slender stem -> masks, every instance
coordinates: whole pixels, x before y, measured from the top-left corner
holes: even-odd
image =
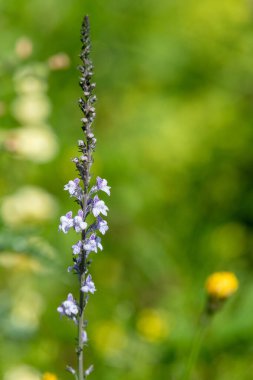
[[[83,336],[82,336],[84,324],[84,312],[86,304],[86,301],[84,297],[84,293],[81,290],[82,285],[85,280],[86,270],[86,261],[87,257],[86,252],[83,248],[82,253],[82,258],[80,272],[81,273],[80,280],[80,289],[79,300],[80,312],[78,324],[78,360],[79,380],[83,380],[85,378],[84,371],[84,365],[83,344]],[[83,209],[84,221],[86,218],[86,212],[88,200],[88,191],[90,179],[90,170],[92,163],[92,152],[88,143],[88,148],[87,155],[88,159],[85,176],[83,180],[84,193],[83,200]],[[82,241],[85,241],[86,232],[85,229],[82,233]]]
[[[80,283],[79,303],[80,309],[80,313],[78,323],[78,364],[79,376],[79,380],[83,380],[84,378],[84,374],[83,370],[84,366],[83,343],[83,336],[82,336],[84,324],[84,311],[86,303],[84,298],[84,294],[81,290],[82,285],[85,280],[86,264],[86,252],[84,249],[82,252],[81,270]],[[83,208],[84,216],[84,220],[85,218],[85,212],[87,205],[88,196],[87,191],[86,191],[84,195]],[[82,241],[85,241],[86,232],[85,229],[82,233]],[[88,166],[87,171],[89,171],[89,167]],[[86,184],[84,182],[84,189]]]
[[[200,350],[202,345],[206,330],[208,320],[205,319],[201,321],[199,326],[196,332],[193,340],[191,349],[187,364],[183,375],[182,380],[190,380],[192,372],[193,369],[197,361]]]

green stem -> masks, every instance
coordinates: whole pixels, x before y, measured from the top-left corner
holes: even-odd
[[[191,349],[188,361],[183,375],[182,380],[190,380],[193,368],[195,367],[199,354],[202,345],[206,330],[208,320],[204,320],[200,322],[200,325],[197,330],[195,336],[193,340]]]
[[[82,253],[81,271],[82,275],[80,277],[80,293],[79,298],[80,312],[78,324],[78,362],[79,380],[84,380],[86,377],[84,371],[84,360],[83,349],[84,343],[83,345],[82,335],[84,324],[84,311],[87,301],[84,297],[84,293],[81,291],[81,287],[85,279],[86,273],[86,253],[83,248]],[[83,208],[84,222],[86,218],[85,216],[88,200],[88,191],[90,179],[90,170],[92,163],[92,157],[91,150],[88,144],[88,150],[87,154],[88,156],[88,163],[87,163],[85,179],[83,181],[84,191],[83,204]],[[86,236],[86,229],[82,233],[82,240],[84,243]]]

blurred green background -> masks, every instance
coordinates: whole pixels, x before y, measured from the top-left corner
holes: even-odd
[[[98,98],[95,131],[98,142],[93,173],[107,179],[112,188],[112,195],[108,202],[110,231],[103,239],[104,251],[96,256],[91,269],[97,289],[87,308],[89,344],[86,363],[95,365],[94,379],[123,380],[180,379],[199,317],[205,303],[204,283],[207,276],[214,271],[225,270],[234,271],[240,280],[240,289],[215,318],[208,331],[192,380],[225,380],[252,379],[253,331],[252,315],[253,301],[253,233],[253,2],[249,0],[162,0],[118,1],[34,0],[0,0],[0,97],[1,192],[0,231],[0,378],[7,380],[39,380],[42,373],[53,372],[62,380],[72,378],[65,370],[65,364],[75,365],[75,326],[69,321],[60,319],[56,309],[70,291],[77,295],[77,280],[65,270],[71,263],[71,245],[76,242],[75,234],[58,234],[59,217],[76,206],[63,190],[63,185],[76,176],[72,159],[77,153],[76,142],[82,135],[77,100],[81,93],[78,86],[79,36],[81,21],[85,13],[90,14],[96,89]]]

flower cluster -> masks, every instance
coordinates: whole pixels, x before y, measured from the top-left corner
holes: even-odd
[[[60,217],[59,230],[66,234],[72,229],[77,233],[81,233],[81,237],[76,243],[72,245],[72,253],[74,265],[69,267],[67,271],[73,271],[79,275],[80,281],[80,291],[86,294],[90,293],[94,294],[96,288],[91,276],[88,272],[89,263],[87,259],[91,252],[97,253],[99,250],[103,250],[99,233],[103,235],[107,232],[108,228],[107,222],[101,216],[101,214],[107,216],[108,208],[103,200],[100,199],[97,194],[99,191],[103,191],[110,196],[110,188],[107,184],[107,180],[97,177],[96,181],[96,185],[92,187],[86,194],[80,185],[80,179],[71,180],[64,186],[64,190],[68,190],[70,197],[75,197],[83,209],[79,209],[75,217],[71,211]],[[57,309],[59,313],[71,319],[77,324],[82,308],[70,293],[67,299]],[[86,218],[90,213],[95,219],[90,225],[86,222]],[[85,338],[82,343],[87,342],[87,333],[83,329],[82,334]]]
[[[76,215],[73,219],[72,216],[72,211],[69,211],[65,216],[61,216],[60,221],[59,230],[64,232],[65,234],[73,227],[76,232],[80,232],[84,230],[87,226],[87,224],[83,219],[83,211],[81,210],[79,210],[77,216]]]
[[[77,214],[70,211],[60,217],[59,231],[61,231],[65,234],[72,230],[79,234],[78,241],[72,245],[72,253],[73,265],[68,268],[69,273],[72,271],[78,275],[79,283],[79,300],[75,299],[70,292],[67,298],[57,309],[60,314],[74,321],[78,328],[78,345],[76,349],[78,357],[78,374],[72,367],[68,366],[67,370],[75,376],[79,380],[83,380],[89,375],[93,368],[92,366],[85,370],[83,368],[83,349],[88,340],[86,329],[87,323],[85,319],[84,312],[90,294],[94,294],[96,288],[89,271],[89,267],[91,263],[89,256],[92,252],[96,253],[103,248],[99,234],[104,235],[108,229],[107,221],[102,218],[107,215],[108,208],[103,200],[99,198],[98,192],[103,192],[110,196],[110,188],[105,178],[97,177],[94,185],[91,185],[91,175],[90,171],[93,160],[93,154],[96,144],[96,139],[91,128],[95,117],[95,111],[94,104],[97,97],[92,93],[96,85],[90,81],[93,74],[93,66],[89,56],[90,51],[89,28],[89,22],[87,16],[85,16],[81,32],[81,40],[83,44],[80,57],[83,63],[79,68],[81,73],[80,84],[83,91],[83,96],[79,100],[79,105],[83,114],[81,120],[84,139],[78,141],[78,149],[81,155],[73,159],[76,169],[78,173],[78,177],[70,181],[64,186],[64,190],[68,192],[70,197],[74,198],[79,207]]]
[[[72,294],[70,293],[69,293],[67,298],[57,309],[57,310],[61,315],[65,315],[67,317],[71,319],[76,323],[77,321],[77,316],[79,312],[79,308],[76,301],[74,299]]]

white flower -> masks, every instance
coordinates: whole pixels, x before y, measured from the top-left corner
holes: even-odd
[[[93,251],[97,253],[97,245],[95,239],[90,239],[92,238],[88,239],[84,245],[84,249],[89,252]]]
[[[103,250],[103,248],[101,244],[101,239],[94,234],[93,234],[85,241],[84,248],[88,253],[92,251],[96,253],[97,253],[97,249]]]
[[[74,196],[78,199],[80,200],[82,197],[82,190],[80,186],[79,187],[80,180],[81,179],[77,178],[72,181],[71,179],[64,187],[64,190],[67,190],[69,192],[70,196]]]
[[[83,216],[83,212],[84,211],[80,210],[78,211],[78,215],[74,217],[74,228],[77,233],[82,231],[83,230],[87,227],[87,223],[85,221],[84,223]]]
[[[69,293],[67,298],[57,309],[58,312],[62,315],[64,315],[72,319],[76,322],[76,316],[79,312],[79,310],[75,300],[74,299],[73,295],[70,293]]]
[[[26,187],[19,188],[16,193],[6,196],[2,201],[0,213],[5,223],[12,226],[20,226],[29,224],[40,223],[48,220],[51,218],[55,217],[57,210],[57,205],[56,201],[53,196],[41,188],[32,186],[24,186]]]
[[[61,216],[60,219],[61,224],[59,226],[59,230],[66,234],[69,230],[70,228],[74,226],[74,220],[72,218],[72,213],[71,211],[67,213],[66,216]]]
[[[53,159],[57,153],[58,149],[58,142],[56,137],[50,127],[44,124],[40,123],[40,125],[35,127],[33,126],[26,126],[15,129],[11,129],[6,135],[4,143],[6,149],[11,152],[16,154],[21,158],[30,160],[38,163],[42,163],[47,162]]]
[[[65,314],[69,316],[73,314],[76,315],[78,314],[78,309],[76,305],[71,301],[67,301],[69,300],[63,302],[63,305],[65,309]]]
[[[97,224],[96,228],[104,235],[109,228],[107,224],[107,221],[103,220],[99,215],[97,219]]]
[[[105,205],[104,201],[100,200],[97,195],[96,195],[93,200],[93,204],[92,211],[94,216],[97,217],[100,213],[106,216],[107,215],[107,211],[109,210],[107,206]]]
[[[109,195],[110,195],[110,188],[112,188],[107,185],[107,180],[105,179],[103,179],[99,177],[97,177],[97,182],[96,186],[97,190],[99,190],[103,191]]]
[[[79,241],[74,245],[72,245],[73,253],[74,255],[78,255],[81,251],[82,247],[82,243],[83,242]]]
[[[94,282],[93,283],[92,278],[90,274],[89,274],[86,279],[82,287],[81,286],[81,291],[82,291],[85,293],[91,292],[93,295],[96,290]]]

